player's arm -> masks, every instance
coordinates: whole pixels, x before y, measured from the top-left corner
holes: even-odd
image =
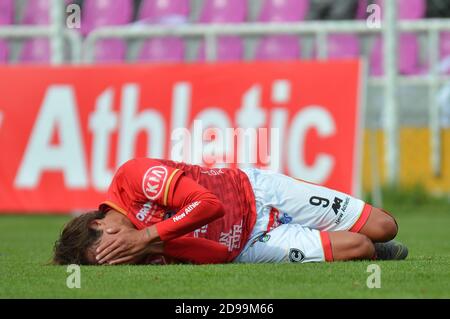
[[[105,263],[123,263],[148,253],[148,249],[151,244],[160,241],[166,242],[185,235],[223,216],[224,212],[223,206],[218,198],[206,189],[188,177],[181,176],[178,180],[174,188],[174,193],[170,202],[170,207],[178,208],[178,213],[170,218],[144,229],[140,230],[129,229],[125,230],[113,229],[107,229],[106,232],[110,234],[116,234],[111,242],[106,242],[98,247],[96,257],[100,264]]]
[[[163,255],[174,258],[178,260],[195,264],[215,264],[226,263],[230,261],[230,253],[227,247],[217,242],[203,238],[181,237],[168,242],[164,244],[164,250]]]
[[[220,264],[230,262],[230,253],[227,247],[214,241],[202,238],[187,237],[185,236],[166,242],[158,242],[149,245],[149,256],[160,255],[176,260],[180,262],[196,264]],[[120,258],[109,263],[111,264],[120,264],[125,262]]]
[[[168,204],[178,210],[177,214],[166,220],[150,227],[148,233],[149,239],[149,243],[160,240],[165,241],[169,241],[175,238],[180,237],[197,229],[223,216],[224,210],[222,203],[215,195],[199,184],[190,178],[182,176],[177,182],[174,188],[174,193],[171,200]]]
[[[114,238],[99,246],[96,252],[96,257],[99,263],[111,262],[115,260],[130,260],[137,255],[145,254],[148,247],[151,243],[162,241],[168,241],[186,234],[211,222],[223,216],[224,212],[222,204],[216,196],[190,178],[183,176],[180,171],[161,166],[153,161],[145,159],[132,160],[121,169],[121,174],[126,177],[127,190],[139,201],[151,200],[161,205],[177,209],[178,213],[169,219],[139,231],[131,230],[119,231],[115,229],[106,230],[107,233],[115,234]],[[149,173],[154,169],[159,170],[155,176],[150,176],[154,180],[149,180]],[[159,175],[164,182],[148,185],[148,182],[158,181]]]
[[[124,165],[123,169],[127,182],[131,187],[133,194],[139,201],[144,202],[149,200],[165,207],[171,208],[176,210],[177,214],[169,219],[149,227],[145,231],[148,243],[160,241],[167,241],[184,235],[199,228],[224,215],[223,205],[215,195],[192,179],[183,175],[183,171],[162,165],[158,161],[142,158],[138,158],[130,161]]]

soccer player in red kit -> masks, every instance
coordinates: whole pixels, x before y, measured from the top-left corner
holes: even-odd
[[[118,169],[110,185],[106,199],[99,207],[98,211],[81,215],[67,224],[55,246],[54,262],[60,264],[122,264],[187,262],[198,264],[240,262],[252,263],[263,262],[309,262],[362,259],[406,259],[407,251],[405,246],[392,240],[397,235],[397,223],[391,215],[346,194],[273,172],[256,169],[209,168],[166,160],[138,158],[127,162]]]

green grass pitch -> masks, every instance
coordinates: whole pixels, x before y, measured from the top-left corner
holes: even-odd
[[[62,226],[69,218],[64,216],[34,216],[0,215],[0,298],[450,298],[450,205],[442,202],[438,203],[403,202],[398,198],[385,205],[398,219],[400,226],[398,239],[408,244],[410,255],[406,261],[394,262],[376,262],[381,268],[381,288],[368,289],[366,285],[368,265],[375,262],[344,262],[309,264],[265,264],[245,265],[239,264],[217,265],[125,266],[81,266],[81,289],[70,289],[66,287],[67,270],[65,266],[53,266],[45,264],[50,260],[52,246]]]

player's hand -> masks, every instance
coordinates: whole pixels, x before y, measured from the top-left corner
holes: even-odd
[[[141,255],[138,254],[133,256],[119,257],[118,259],[114,259],[107,262],[108,265],[130,264],[140,264],[145,263],[146,256],[147,257],[158,255],[161,255],[163,252],[163,242],[156,242],[158,243],[153,243],[148,246],[146,250],[146,253]]]
[[[126,228],[111,228],[106,230],[106,234],[103,235],[107,238],[105,239],[96,250],[96,258],[98,263],[102,264],[106,263],[111,264],[117,264],[130,263],[140,259],[143,255],[151,253],[152,247],[150,244],[152,241],[151,231],[148,229],[139,230]]]

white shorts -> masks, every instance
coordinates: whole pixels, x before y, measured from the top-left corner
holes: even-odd
[[[234,262],[253,263],[276,262],[309,262],[332,261],[333,257],[328,232],[333,231],[346,231],[359,232],[369,217],[372,207],[362,201],[347,194],[271,171],[255,169],[242,169],[247,174],[255,195],[257,216],[254,228],[246,245],[240,255],[236,258]]]

